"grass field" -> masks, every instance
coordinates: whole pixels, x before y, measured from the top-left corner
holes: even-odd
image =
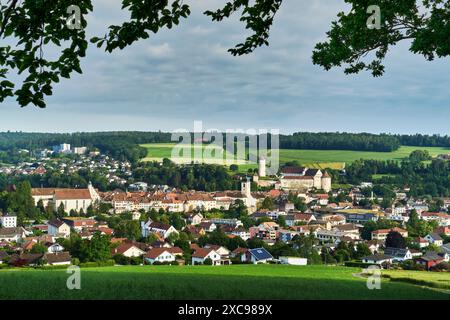
[[[411,271],[393,271],[390,270],[382,272],[384,276],[394,281],[398,281],[403,282],[412,283],[429,287],[437,288],[441,289],[450,290],[450,273],[429,272]]]
[[[131,266],[81,269],[81,290],[67,290],[66,285],[68,274],[63,270],[0,270],[0,299],[199,299],[355,299],[450,299],[450,295],[410,284],[382,279],[381,290],[367,290],[365,279],[353,275],[361,269],[343,267],[307,266],[302,267],[275,265],[237,265],[220,267],[202,266]]]
[[[282,164],[291,161],[297,161],[303,165],[315,168],[323,169],[325,168],[340,169],[344,167],[345,163],[350,163],[356,160],[362,159],[385,160],[400,160],[408,156],[413,150],[426,150],[434,157],[443,153],[449,153],[450,149],[437,147],[419,147],[403,146],[393,152],[371,152],[357,151],[335,150],[296,150],[280,149],[280,163]],[[176,145],[171,143],[163,144],[147,144],[141,145],[148,149],[148,155],[142,161],[160,161],[164,158],[171,158],[172,148]],[[256,164],[247,164],[240,163],[246,169],[256,167]],[[210,163],[218,162],[206,158],[205,162]],[[211,147],[206,146],[205,150]]]

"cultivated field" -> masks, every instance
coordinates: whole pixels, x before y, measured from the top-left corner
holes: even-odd
[[[420,147],[402,146],[399,150],[392,152],[371,152],[357,151],[335,150],[296,150],[280,149],[280,163],[282,164],[291,161],[297,161],[303,165],[315,168],[323,169],[325,168],[340,169],[344,167],[346,163],[350,163],[356,160],[362,159],[385,160],[400,160],[408,156],[413,150],[426,150],[434,157],[440,154],[446,153],[450,153],[450,149],[437,147]],[[171,143],[165,144],[146,144],[142,146],[148,149],[148,155],[142,161],[160,161],[164,158],[171,158],[172,148],[176,145]],[[203,160],[207,163],[217,163],[217,160],[210,159],[206,156]],[[257,166],[254,164],[247,164],[246,169]],[[208,146],[204,146],[205,150],[212,149]],[[242,161],[240,164],[243,165]]]
[[[265,299],[450,299],[450,295],[410,284],[382,279],[381,290],[368,290],[366,284],[366,280],[354,275],[362,270],[356,268],[317,266],[245,265],[216,267],[206,266],[133,266],[94,268],[81,269],[81,290],[68,290],[66,286],[67,275],[64,270],[0,270],[0,299],[256,299],[260,300]]]

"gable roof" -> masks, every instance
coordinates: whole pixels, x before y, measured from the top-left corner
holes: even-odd
[[[257,260],[273,259],[273,257],[266,249],[262,248],[257,248],[253,249],[249,249],[250,254]]]
[[[247,252],[248,250],[247,248],[239,247],[232,251],[233,254],[241,254]]]
[[[192,255],[192,257],[200,258],[204,258],[210,254],[211,252],[215,252],[214,249],[203,248],[199,248],[195,250],[195,251]]]
[[[51,225],[57,228],[61,227],[61,226],[66,223],[58,219],[52,219],[47,222],[48,225]]]
[[[308,169],[305,174],[305,176],[313,176],[313,177],[317,175],[317,173],[321,170],[317,169]]]
[[[69,262],[71,261],[71,257],[70,253],[66,251],[66,252],[51,253],[47,253],[44,255],[44,259],[50,264],[65,262]]]
[[[160,222],[153,221],[149,226],[150,228],[154,228],[164,230],[166,231],[170,229],[171,227],[171,225]]]
[[[409,250],[407,249],[399,248],[387,247],[386,249],[385,247],[384,254],[387,255],[392,256],[397,258],[401,258],[405,257]]]
[[[439,254],[439,253],[432,251],[428,251],[421,257],[419,259],[427,261],[439,261],[444,260],[444,257]]]
[[[91,200],[91,195],[89,189],[58,189],[54,191],[54,196],[56,200],[78,200],[76,199],[85,200]]]
[[[391,260],[392,258],[393,257],[383,254],[373,254],[375,255],[370,255],[363,258],[361,259],[364,260],[378,261],[387,260]]]
[[[171,248],[158,247],[160,248],[153,248],[148,251],[145,256],[147,258],[151,259],[155,259],[165,252],[169,253],[173,255],[169,250]]]
[[[436,233],[432,233],[432,234],[427,235],[435,241],[443,240],[441,236],[440,235]]]
[[[16,235],[21,235],[24,233],[24,229],[21,227],[14,227],[10,228],[0,228],[0,236],[5,237],[12,237]]]
[[[139,248],[139,247],[132,243],[124,242],[119,245],[119,246],[114,249],[113,250],[113,254],[123,254],[127,251],[133,247],[134,247],[139,250],[143,252],[145,252]]]
[[[286,174],[303,174],[306,169],[307,168],[302,167],[292,166],[286,166],[281,169],[281,173]]]

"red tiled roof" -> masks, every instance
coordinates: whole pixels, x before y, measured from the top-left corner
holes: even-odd
[[[215,251],[212,249],[198,248],[192,255],[192,257],[200,258],[204,258],[213,251]]]

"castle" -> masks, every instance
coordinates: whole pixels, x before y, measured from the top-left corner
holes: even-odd
[[[328,193],[331,189],[331,176],[327,172],[323,173],[320,169],[311,169],[304,167],[285,167],[281,169],[281,174],[280,179],[281,189],[290,190],[300,190],[321,189]]]
[[[331,191],[332,178],[327,172],[323,172],[319,169],[311,169],[306,167],[289,166],[281,168],[278,184],[274,185],[280,189],[296,191],[305,191],[313,189],[321,189],[327,192]],[[260,158],[258,164],[258,176],[254,177],[254,181],[262,185],[262,181],[259,181],[259,178],[266,177],[266,162],[264,158]]]

